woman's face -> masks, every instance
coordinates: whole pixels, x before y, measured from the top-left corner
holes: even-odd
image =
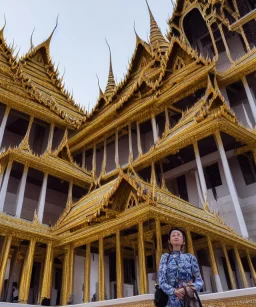
[[[170,242],[172,245],[173,246],[181,246],[183,243],[184,242],[183,235],[180,231],[176,230],[173,230],[170,235]]]

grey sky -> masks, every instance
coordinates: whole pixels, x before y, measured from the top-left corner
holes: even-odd
[[[33,42],[35,46],[45,40],[50,34],[55,25],[56,18],[59,13],[59,23],[51,43],[51,55],[54,62],[59,65],[59,69],[62,74],[65,66],[65,75],[64,80],[67,88],[73,91],[74,97],[76,102],[87,107],[90,100],[90,109],[95,103],[98,96],[96,73],[99,77],[102,90],[104,91],[107,80],[109,65],[109,55],[107,46],[105,42],[105,36],[110,44],[112,53],[113,69],[116,81],[120,82],[127,70],[128,62],[133,53],[135,45],[135,36],[133,28],[134,20],[136,25],[136,30],[140,37],[147,41],[150,27],[148,11],[145,0],[53,0],[43,0],[39,1],[31,0],[0,0],[2,15],[0,19],[0,28],[4,23],[4,12],[8,21],[5,29],[5,36],[8,43],[12,43],[13,39],[22,56],[30,49],[30,37],[34,26]],[[168,28],[166,23],[172,12],[171,0],[148,0],[150,6],[154,16],[164,35]]]

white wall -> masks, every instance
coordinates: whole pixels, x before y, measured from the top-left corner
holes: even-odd
[[[74,304],[78,304],[83,302],[83,295],[84,273],[84,269],[85,257],[76,255],[74,258],[74,287],[73,285]],[[92,298],[93,294],[97,293],[98,285],[97,287],[98,279],[98,254],[91,253],[91,264],[90,269],[91,267],[90,278],[90,299]],[[108,300],[110,297],[110,291],[109,268],[109,257],[105,255],[104,260],[104,266],[105,288],[105,292],[107,296]]]
[[[67,199],[67,193],[61,193],[57,191],[51,189],[47,189],[45,207],[43,219],[43,223],[49,224],[50,220],[53,225],[56,222],[60,215],[63,211],[65,207]],[[21,217],[27,220],[33,220],[34,215],[34,211],[38,208],[38,203],[41,187],[27,182],[26,185],[25,195],[22,208]],[[11,177],[8,186],[8,193],[7,191],[4,207],[4,212],[15,216],[16,209],[17,193],[18,186],[20,181],[16,178]]]

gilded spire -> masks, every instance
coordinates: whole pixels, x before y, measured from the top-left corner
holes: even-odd
[[[112,63],[111,50],[109,45],[106,39],[107,46],[108,45],[110,56],[109,72],[107,85],[105,90],[105,94],[107,97],[112,95],[114,93],[116,85],[113,72]]]
[[[146,1],[150,17],[150,44],[153,50],[153,51],[159,48],[162,49],[167,49],[168,47],[168,43],[164,38],[159,27],[158,26],[154,17],[152,13],[147,0]]]

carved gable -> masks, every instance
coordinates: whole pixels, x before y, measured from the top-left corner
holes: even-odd
[[[127,210],[134,207],[138,205],[138,200],[137,196],[132,192],[134,191],[131,191],[126,204],[125,210]]]

